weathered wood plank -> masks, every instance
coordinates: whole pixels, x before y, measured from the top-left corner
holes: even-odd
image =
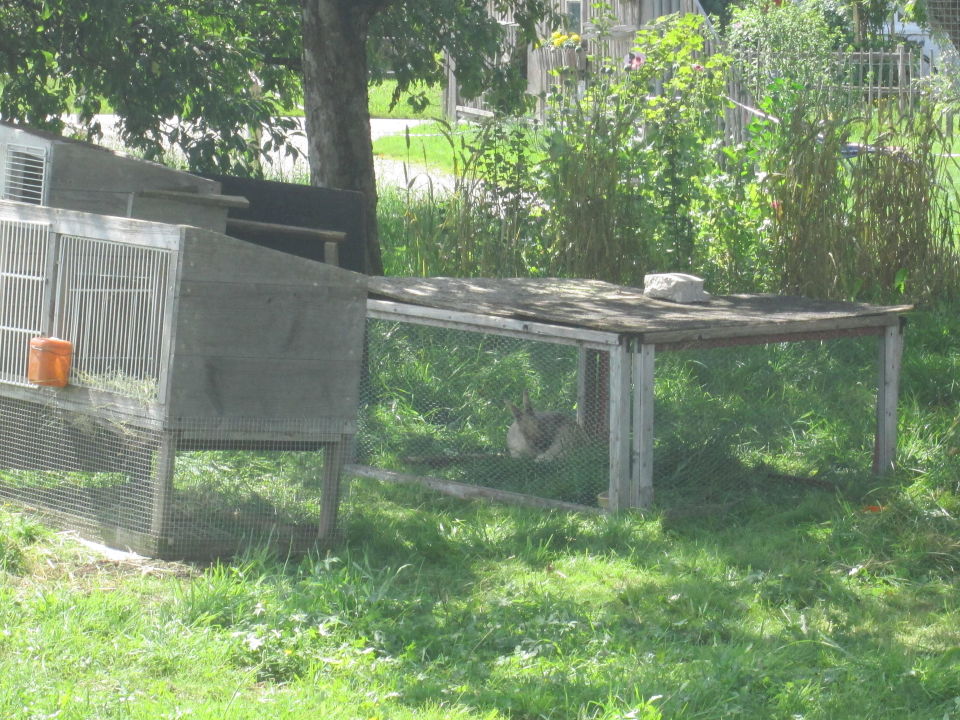
[[[31,402],[58,409],[89,415],[148,429],[153,429],[159,427],[163,417],[163,410],[158,404],[148,403],[113,393],[70,385],[63,388],[27,386],[19,386],[7,383],[0,383],[0,392],[4,397]]]
[[[897,323],[897,312],[904,312],[913,308],[899,308],[887,314],[839,316],[825,311],[821,317],[799,314],[793,319],[782,319],[774,323],[762,324],[745,319],[739,324],[720,319],[713,327],[692,327],[683,329],[637,334],[637,338],[646,343],[660,345],[674,344],[685,345],[691,348],[732,346],[740,344],[762,344],[768,342],[778,342],[815,339],[823,335],[833,334],[837,337],[851,333],[844,331],[866,328],[881,328]],[[746,339],[745,343],[738,341]]]
[[[178,247],[181,241],[182,227],[154,222],[117,217],[97,215],[56,208],[18,203],[0,200],[0,219],[39,223],[49,223],[52,231],[59,234],[107,240],[131,245],[171,249]]]
[[[179,355],[175,357],[169,411],[175,416],[194,418],[218,417],[271,419],[288,417],[329,418],[354,424],[359,398],[359,346],[356,351],[329,357],[324,363],[314,359],[283,359],[204,356]]]
[[[360,298],[364,297],[366,276],[321,262],[306,259],[217,233],[189,228],[184,246],[183,281],[220,282],[239,286],[249,283],[299,285],[336,285],[354,288]]]
[[[328,445],[324,451],[324,461],[322,481],[322,499],[321,516],[319,524],[319,535],[321,539],[327,540],[333,538],[337,530],[337,524],[338,512],[341,500],[341,485],[346,456],[350,440],[347,436],[343,436],[339,441]]]
[[[630,506],[630,490],[631,472],[630,468],[631,436],[630,422],[631,392],[630,374],[631,367],[628,349],[624,346],[610,350],[609,397],[609,462],[610,472],[608,496],[608,507],[612,513]]]
[[[173,478],[176,450],[176,443],[171,433],[165,431],[162,435],[156,459],[154,463],[154,472],[151,503],[151,535],[157,538],[170,539],[170,527],[171,507],[173,492]]]
[[[456,310],[449,310],[370,298],[367,302],[367,313],[369,317],[385,320],[394,320],[418,324],[494,334],[525,339],[545,339],[551,342],[604,350],[619,343],[619,338],[614,334],[550,324],[519,320]]]
[[[242,233],[237,236],[242,238],[245,234],[260,236],[267,235],[282,235],[290,237],[325,242],[341,243],[347,239],[347,233],[339,231],[263,222],[234,218],[227,218],[226,225],[228,234]]]
[[[897,436],[899,381],[903,344],[903,328],[901,324],[894,327],[889,327],[881,338],[879,345],[879,374],[877,412],[877,428],[873,469],[876,474],[886,474],[894,469],[896,456]]]
[[[372,298],[387,298],[409,304],[588,329],[634,336],[644,343],[666,343],[800,332],[832,331],[856,327],[889,325],[896,322],[895,316],[911,309],[908,305],[890,307],[855,303],[819,301],[795,297],[766,295],[742,295],[715,297],[706,303],[680,304],[649,298],[640,290],[597,281],[549,279],[369,278],[368,286]]]
[[[357,465],[348,465],[344,468],[346,473],[353,476],[404,484],[419,484],[442,493],[461,499],[468,500],[476,499],[497,501],[511,504],[544,509],[554,509],[567,511],[599,513],[600,508],[496,489],[472,485],[430,476],[420,476]]]
[[[634,392],[633,401],[633,444],[630,503],[630,507],[651,508],[654,498],[653,476],[654,422],[654,381],[655,349],[653,345],[639,345],[633,352],[633,373]]]
[[[250,204],[246,197],[213,193],[166,190],[147,188],[134,194],[142,197],[169,200],[190,204],[205,205],[222,208],[247,208]]]
[[[364,300],[348,286],[333,284],[297,285],[250,283],[232,285],[223,283],[185,282],[181,287],[178,309],[177,353],[218,355],[227,354],[237,357],[281,358],[294,356],[301,358],[323,358],[342,354],[345,347],[360,347],[365,310]]]
[[[843,338],[882,335],[889,322],[897,323],[896,317],[883,316],[887,321],[881,325],[817,331],[780,333],[776,334],[761,334],[749,336],[692,339],[675,342],[656,342],[656,348],[658,352],[756,345],[773,343],[807,341],[823,341]]]

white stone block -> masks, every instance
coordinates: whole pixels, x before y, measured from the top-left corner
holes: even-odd
[[[647,274],[644,278],[644,294],[650,297],[680,303],[688,303],[705,302],[710,299],[711,295],[703,290],[703,279],[685,273],[660,273],[658,274]]]

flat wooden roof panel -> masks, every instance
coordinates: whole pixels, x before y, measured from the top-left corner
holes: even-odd
[[[910,305],[890,306],[814,300],[800,297],[772,295],[743,295],[715,296],[705,303],[682,304],[649,298],[639,289],[592,280],[543,279],[431,278],[370,277],[368,286],[370,296],[423,306],[481,314],[525,319],[637,336],[648,342],[679,342],[712,338],[741,337],[838,330],[895,324],[899,315],[912,309]]]

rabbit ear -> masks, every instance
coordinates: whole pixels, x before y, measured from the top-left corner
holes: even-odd
[[[532,404],[529,397],[528,391],[524,389],[523,394],[523,408],[524,412],[529,413],[533,413],[534,411]]]
[[[507,401],[505,404],[508,409],[510,410],[514,417],[518,420],[522,417],[522,413],[523,414],[519,408],[511,402]]]

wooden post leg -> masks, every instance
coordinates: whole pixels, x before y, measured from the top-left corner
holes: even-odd
[[[577,391],[577,422],[581,427],[585,427],[588,415],[587,408],[591,391],[594,389],[593,383],[592,366],[590,362],[589,350],[581,346],[578,350]]]
[[[321,541],[329,541],[335,537],[341,494],[341,479],[347,453],[352,441],[352,435],[342,435],[339,441],[328,444],[325,448],[323,483],[321,501],[322,505],[319,529],[319,534]]]
[[[634,385],[633,408],[633,432],[632,475],[630,507],[651,508],[654,498],[653,477],[654,403],[654,381],[655,345],[643,344],[633,353],[633,379]]]
[[[172,541],[170,524],[173,495],[173,480],[176,451],[176,440],[173,433],[163,431],[157,453],[153,474],[151,534],[161,549]]]
[[[608,497],[608,508],[612,513],[629,506],[630,464],[630,371],[629,352],[624,340],[624,344],[610,350],[609,397],[609,457],[610,475]]]
[[[880,371],[879,375],[877,409],[877,423],[873,472],[877,474],[884,474],[892,471],[895,463],[897,440],[897,409],[899,389],[899,379],[903,345],[903,321],[899,325],[886,327],[884,333],[880,338],[879,349]]]
[[[591,438],[602,438],[608,434],[608,426],[609,364],[607,352],[580,347],[578,359],[577,421],[587,432]]]

